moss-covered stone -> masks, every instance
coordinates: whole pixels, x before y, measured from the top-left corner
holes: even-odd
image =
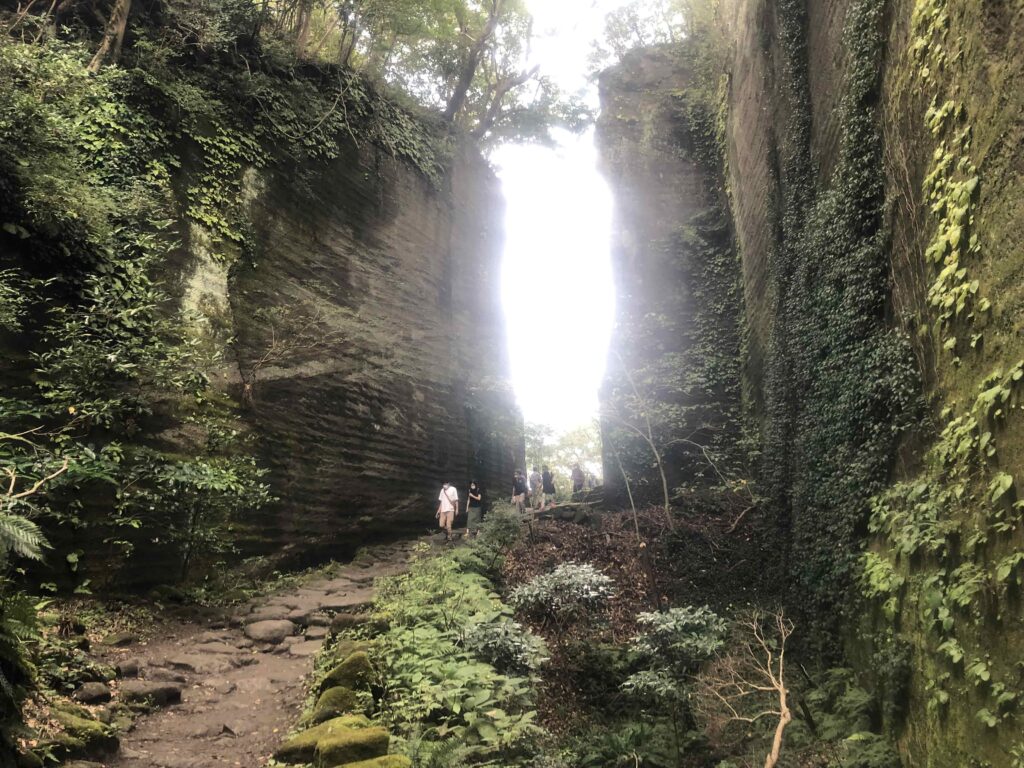
[[[324,691],[320,696],[317,701],[312,714],[312,721],[316,723],[322,723],[348,713],[355,712],[360,709],[359,702],[356,694],[352,689],[342,686],[335,686]]]
[[[353,690],[366,689],[372,679],[372,667],[366,651],[358,651],[348,656],[342,663],[333,668],[321,682],[320,691],[323,692],[333,687],[345,687]]]
[[[279,761],[287,763],[310,763],[314,758],[318,743],[322,740],[353,731],[369,728],[370,722],[364,715],[349,715],[333,719],[308,729],[288,739],[275,753],[275,758]]]
[[[342,768],[412,768],[412,762],[408,757],[401,755],[386,755],[368,760],[345,764]]]
[[[315,768],[331,768],[387,755],[390,736],[386,730],[377,727],[358,729],[339,729],[320,739],[317,744],[314,760]]]
[[[19,753],[16,758],[16,763],[17,768],[43,768],[43,759],[33,752],[27,751],[28,752]]]
[[[101,755],[116,752],[119,747],[119,740],[110,728],[92,717],[84,708],[69,704],[51,706],[51,716],[64,730],[53,739],[56,749],[65,756],[82,755]]]

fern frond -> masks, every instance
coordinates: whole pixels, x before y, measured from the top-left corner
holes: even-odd
[[[49,547],[42,533],[36,524],[24,517],[8,514],[0,514],[0,550],[13,552],[18,555],[29,559],[38,560],[42,558],[42,549]]]

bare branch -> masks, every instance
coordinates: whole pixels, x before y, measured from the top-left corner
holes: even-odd
[[[780,758],[785,729],[792,719],[785,682],[785,646],[795,627],[780,611],[768,616],[755,612],[739,624],[744,638],[730,650],[716,659],[698,676],[695,697],[695,711],[706,723],[710,734],[721,739],[733,723],[752,724],[767,718],[777,718],[770,749],[765,759],[764,768],[775,768]]]

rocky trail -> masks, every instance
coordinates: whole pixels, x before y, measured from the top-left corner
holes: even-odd
[[[404,571],[414,542],[369,548],[353,562],[337,568],[329,578],[319,578],[287,591],[259,598],[223,614],[195,622],[167,623],[160,636],[146,643],[129,642],[108,652],[108,662],[117,666],[120,677],[106,692],[96,689],[97,701],[110,695],[126,704],[149,701],[154,710],[138,719],[122,737],[120,753],[101,764],[112,768],[204,768],[217,765],[255,768],[264,764],[298,717],[302,704],[305,678],[311,672],[314,657],[336,626],[343,625],[348,616],[365,608],[374,596],[374,578]]]

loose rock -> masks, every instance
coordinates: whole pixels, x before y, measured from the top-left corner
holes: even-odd
[[[268,620],[248,624],[245,628],[245,635],[254,641],[278,644],[288,637],[294,634],[296,627],[293,622],[286,620]]]
[[[86,704],[95,704],[110,701],[111,697],[111,692],[106,684],[98,682],[89,682],[84,684],[73,694],[72,698],[79,702]]]
[[[181,686],[169,683],[165,683],[142,681],[128,681],[121,686],[120,695],[121,700],[127,703],[149,703],[159,706],[163,706],[180,703],[182,690]]]
[[[127,632],[110,633],[100,640],[100,644],[113,647],[124,647],[135,643],[139,640],[134,634]]]

